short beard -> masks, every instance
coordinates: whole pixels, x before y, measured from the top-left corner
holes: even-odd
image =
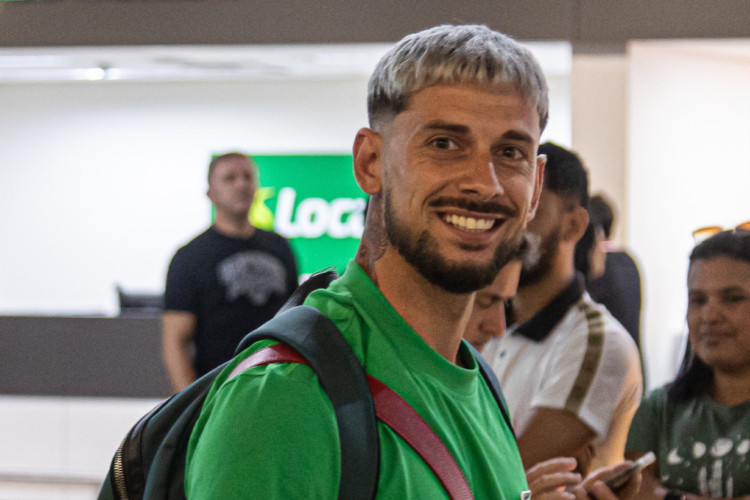
[[[561,237],[559,228],[545,238],[533,233],[528,232],[528,239],[530,243],[530,254],[528,258],[524,260],[524,265],[521,272],[519,280],[519,288],[533,285],[538,283],[549,274],[557,254],[559,244]]]
[[[501,268],[509,262],[520,246],[522,241],[522,231],[520,230],[499,245],[490,261],[483,264],[464,264],[447,260],[440,253],[437,241],[425,230],[413,243],[409,230],[395,219],[388,194],[384,196],[385,227],[387,236],[390,243],[407,262],[411,265],[426,279],[431,283],[450,293],[457,294],[464,294],[476,291],[492,283]]]

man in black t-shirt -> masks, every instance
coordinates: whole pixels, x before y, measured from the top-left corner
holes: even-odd
[[[248,156],[240,153],[228,153],[215,158],[209,166],[207,194],[215,208],[216,217],[213,225],[177,251],[170,264],[166,283],[164,312],[162,316],[163,334],[163,358],[174,390],[178,392],[200,376],[232,357],[239,341],[247,334],[271,318],[297,287],[297,268],[293,253],[287,241],[278,234],[256,228],[249,222],[248,215],[257,187],[257,174]]]

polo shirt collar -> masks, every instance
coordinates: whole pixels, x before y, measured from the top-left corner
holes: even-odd
[[[563,318],[572,305],[579,301],[585,291],[584,278],[580,273],[576,273],[569,285],[548,304],[525,323],[516,326],[512,333],[514,335],[521,335],[537,342],[543,341]]]

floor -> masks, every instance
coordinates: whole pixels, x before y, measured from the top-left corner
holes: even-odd
[[[113,455],[125,434],[137,420],[160,401],[149,399],[63,398],[57,397],[0,396],[0,500],[87,500],[96,498],[100,484],[107,472]]]

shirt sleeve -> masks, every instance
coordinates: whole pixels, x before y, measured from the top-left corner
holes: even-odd
[[[235,499],[328,499],[337,497],[340,477],[340,454],[338,434],[332,405],[309,368],[301,365],[276,364],[266,367],[254,367],[226,382],[206,404],[192,434],[188,450],[185,485],[188,499],[230,498]]]
[[[565,409],[576,415],[599,436],[606,435],[613,415],[622,397],[632,398],[640,388],[639,378],[640,371],[636,353],[620,340],[625,338],[630,339],[625,332],[607,331],[602,342],[587,338],[587,328],[585,323],[579,326],[586,330],[566,337],[554,351],[554,357],[547,368],[550,373],[537,395],[533,398],[532,406]]]
[[[171,261],[168,269],[164,297],[164,310],[186,311],[196,314],[198,313],[198,292],[195,278],[191,269],[195,267],[190,265],[183,251],[178,251]]]
[[[633,419],[628,435],[625,450],[627,452],[639,452],[656,451],[658,447],[659,411],[659,401],[664,398],[664,394],[662,390],[658,390],[647,397],[643,399]]]

